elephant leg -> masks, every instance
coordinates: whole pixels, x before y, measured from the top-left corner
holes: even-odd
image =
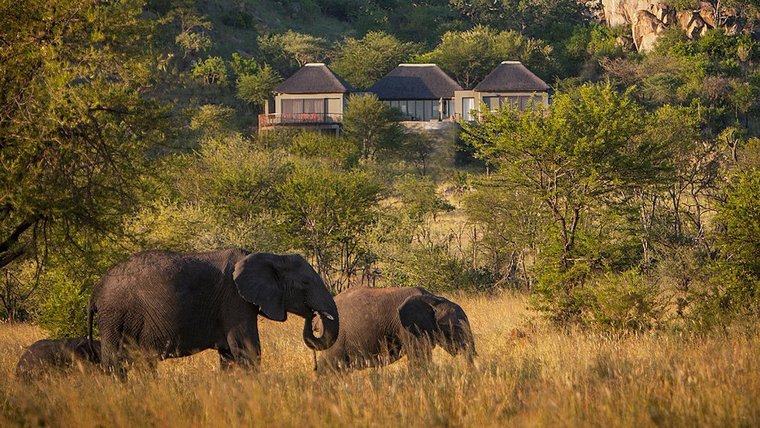
[[[125,354],[125,349],[123,337],[117,329],[107,325],[101,325],[101,361],[102,365],[106,371],[122,380],[126,380],[127,373],[126,364],[127,358]]]
[[[423,367],[429,364],[432,360],[432,347],[429,346],[423,343],[420,343],[412,347],[411,352],[408,352],[407,355],[411,366],[416,367]]]
[[[258,369],[261,358],[261,349],[257,325],[252,326],[243,326],[235,329],[229,333],[227,338],[230,357],[225,356],[230,364],[233,363],[248,368]]]
[[[425,366],[432,361],[432,352],[434,345],[428,337],[424,336],[418,338],[405,338],[404,343],[403,350],[409,360],[410,365],[417,367]]]
[[[382,343],[379,354],[375,355],[371,355],[366,358],[365,363],[366,367],[377,367],[391,364],[401,358],[404,347],[401,339],[393,335],[389,335],[382,339],[381,343]]]
[[[228,370],[234,366],[235,362],[234,357],[232,353],[229,349],[222,349],[218,350],[220,361],[220,369],[223,371]]]

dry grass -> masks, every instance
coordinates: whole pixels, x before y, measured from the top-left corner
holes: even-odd
[[[261,326],[265,356],[261,372],[219,372],[216,355],[210,352],[162,363],[157,377],[135,372],[125,384],[104,375],[76,373],[46,380],[30,386],[17,383],[12,372],[23,347],[43,336],[36,327],[0,325],[0,426],[253,426],[612,426],[758,426],[760,416],[760,334],[742,331],[703,337],[682,338],[672,334],[614,338],[579,332],[560,332],[533,320],[523,296],[505,295],[497,298],[465,297],[458,299],[470,316],[480,354],[475,369],[437,350],[434,365],[424,370],[411,370],[403,360],[387,368],[366,370],[338,376],[315,377],[311,370],[311,354],[300,341],[300,324],[295,318],[287,323],[268,322]]]

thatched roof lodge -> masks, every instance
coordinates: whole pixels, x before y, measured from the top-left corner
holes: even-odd
[[[308,63],[274,89],[274,102],[268,102],[265,108],[265,114],[259,115],[259,129],[282,125],[308,126],[323,129],[337,129],[340,125],[347,101],[348,95],[354,91],[352,87],[323,63]]]
[[[548,92],[550,88],[545,82],[533,73],[519,61],[503,61],[482,80],[473,90],[457,92],[455,101],[456,115],[464,120],[473,120],[483,103],[491,110],[496,110],[504,107],[507,103],[520,110],[526,110],[530,105],[548,107]]]
[[[521,110],[538,106],[548,107],[550,87],[519,61],[503,61],[472,90],[465,90],[435,64],[401,64],[369,88],[367,92],[376,94],[381,101],[401,112],[405,121],[416,122],[413,126],[442,126],[446,124],[419,123],[459,120],[473,121],[484,104],[489,110],[496,110],[508,105]],[[339,131],[349,94],[354,92],[353,88],[323,63],[309,63],[276,87],[273,101],[266,104],[266,113],[259,116],[259,130],[281,125],[288,126],[311,127]]]
[[[417,121],[445,120],[453,114],[453,101],[455,92],[463,88],[435,64],[401,64],[368,89],[368,91],[377,95],[379,99],[388,105],[399,109],[404,116],[406,120]]]

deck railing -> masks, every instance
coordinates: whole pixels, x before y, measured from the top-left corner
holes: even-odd
[[[259,114],[259,127],[263,128],[281,125],[308,125],[331,124],[338,124],[342,123],[343,114],[334,113],[275,113],[271,114]]]

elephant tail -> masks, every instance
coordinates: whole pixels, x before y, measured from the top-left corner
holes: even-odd
[[[93,339],[94,341],[93,332],[93,328],[94,316],[97,311],[95,304],[94,299],[91,299],[88,310],[88,331],[87,335],[88,345],[91,351],[94,352],[94,346]]]

